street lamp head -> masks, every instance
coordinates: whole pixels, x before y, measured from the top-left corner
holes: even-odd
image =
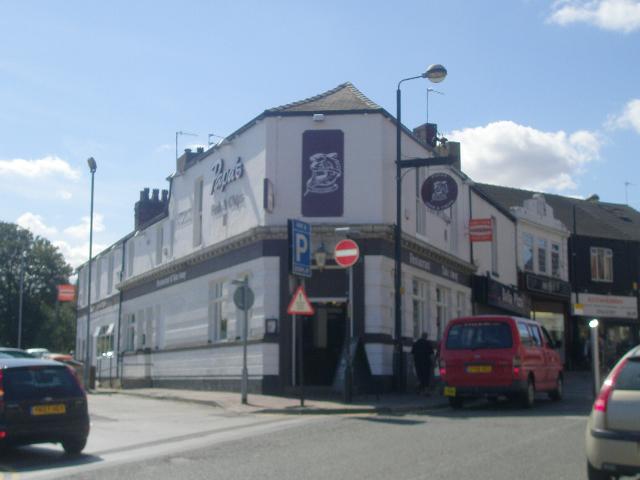
[[[95,173],[97,169],[97,165],[95,160],[92,156],[87,159],[87,163],[89,167],[91,173]]]
[[[422,75],[423,78],[427,78],[434,83],[439,83],[444,80],[447,75],[447,70],[443,65],[439,64],[431,64],[427,69]]]
[[[589,327],[593,329],[597,328],[599,324],[599,323],[598,319],[594,318],[589,323]]]

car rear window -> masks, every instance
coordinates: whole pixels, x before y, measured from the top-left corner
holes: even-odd
[[[475,322],[453,325],[450,329],[447,337],[446,348],[450,350],[475,349],[493,349],[508,348],[512,347],[512,336],[509,324],[502,322]]]
[[[621,390],[640,390],[640,358],[629,358],[629,359],[620,372],[616,382],[615,388]]]
[[[40,399],[46,396],[54,397],[68,397],[81,396],[82,392],[72,373],[65,367],[48,366],[44,367],[40,366],[33,366],[31,367],[12,368],[3,370],[3,384],[6,400],[23,400]]]

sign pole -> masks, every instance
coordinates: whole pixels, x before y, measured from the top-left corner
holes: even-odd
[[[247,356],[248,328],[248,313],[247,309],[243,309],[243,359],[242,382],[242,394],[241,403],[245,405],[248,403],[248,379]],[[246,306],[246,288],[244,285],[242,288],[242,300],[244,305]]]
[[[303,343],[304,338],[303,335],[303,327],[304,317],[299,315],[300,321],[298,334],[299,338],[299,366],[300,388],[300,406],[304,408],[304,399],[305,395],[304,388],[304,366]],[[304,290],[305,284],[305,280],[306,279],[302,278],[300,284]]]
[[[297,330],[296,326],[297,320],[295,313],[292,317],[292,337],[291,335],[292,341],[291,340],[292,348],[292,359],[291,363],[292,379],[292,386],[294,387],[298,384],[296,372],[297,368],[297,357],[296,353],[297,343]]]
[[[248,374],[247,359],[248,337],[248,311],[253,305],[255,298],[253,291],[248,287],[249,279],[245,277],[243,280],[235,280],[231,283],[238,286],[234,294],[234,302],[236,307],[243,311],[243,357],[241,379],[241,403],[246,405],[248,402]]]
[[[354,320],[353,315],[353,266],[348,268],[349,295],[348,296],[348,314],[349,318],[348,329],[348,339],[346,353],[347,351],[347,362],[345,376],[344,399],[345,403],[352,403],[352,398],[353,374],[352,369],[351,346],[353,335],[354,326],[353,324]]]

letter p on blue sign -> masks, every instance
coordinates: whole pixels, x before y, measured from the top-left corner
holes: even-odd
[[[297,220],[288,220],[288,228],[290,251],[290,273],[297,276],[311,277],[311,253],[310,249],[311,241],[311,228],[310,224]]]

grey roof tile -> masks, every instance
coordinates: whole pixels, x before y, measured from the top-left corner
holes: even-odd
[[[269,109],[265,112],[272,113],[285,112],[318,112],[341,111],[379,111],[383,110],[381,106],[372,101],[363,94],[350,82],[346,82],[328,91],[312,97],[292,103]]]
[[[555,217],[564,223],[567,228],[573,232],[574,226],[574,206],[575,208],[575,222],[576,234],[604,238],[640,241],[640,212],[626,205],[605,202],[584,200],[553,194],[525,190],[508,187],[478,183],[474,185],[496,202],[506,208],[514,206],[521,206],[525,200],[531,198],[534,193],[542,193],[548,203],[554,210]]]

